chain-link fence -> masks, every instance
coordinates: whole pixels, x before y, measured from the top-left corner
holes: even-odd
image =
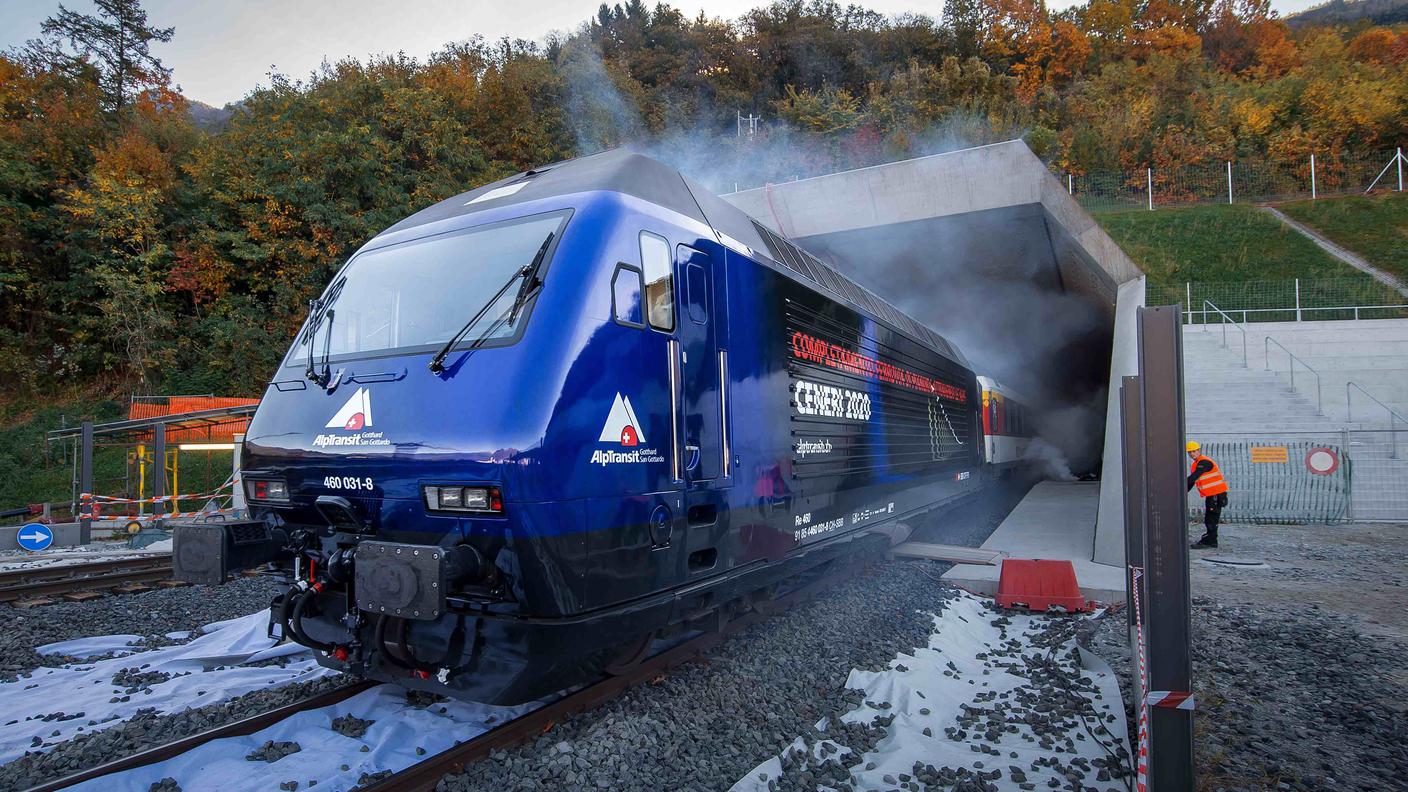
[[[1079,175],[1062,172],[1056,174],[1079,203],[1088,211],[1150,210],[1162,207],[1220,203],[1261,203],[1365,192],[1373,183],[1376,189],[1402,190],[1408,183],[1408,161],[1399,149],[1376,152],[1319,155],[1291,164],[1258,160],[1209,162],[1170,168],[1148,168],[1130,172],[1093,172]]]
[[[1199,433],[1204,453],[1216,460],[1229,484],[1228,506],[1223,510],[1223,520],[1230,523],[1279,524],[1329,524],[1351,522],[1408,522],[1408,489],[1402,485],[1408,480],[1408,431],[1346,430],[1336,432],[1232,433]],[[1197,519],[1202,520],[1203,500],[1194,489],[1190,496],[1190,508]],[[1400,447],[1394,447],[1395,434],[1405,435],[1397,438]]]
[[[1205,301],[1210,302],[1236,322],[1271,322],[1408,318],[1408,300],[1396,290],[1367,276],[1353,278],[1329,278],[1246,281],[1189,282],[1180,285],[1150,284],[1149,304],[1180,302],[1184,304],[1186,324],[1218,323],[1224,321]]]

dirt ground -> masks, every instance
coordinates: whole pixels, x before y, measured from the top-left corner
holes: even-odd
[[[1218,550],[1191,550],[1192,593],[1225,604],[1319,610],[1357,622],[1366,635],[1389,638],[1408,646],[1408,524],[1354,524],[1329,526],[1285,525],[1221,525]],[[1249,568],[1228,567],[1207,561],[1220,556],[1262,560],[1267,567]],[[1190,527],[1190,542],[1202,534],[1202,525]]]

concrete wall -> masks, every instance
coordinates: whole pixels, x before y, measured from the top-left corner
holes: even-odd
[[[1123,565],[1123,519],[1117,388],[1120,376],[1137,372],[1134,310],[1145,302],[1143,274],[1029,149],[1017,140],[765,187],[723,196],[752,217],[834,263],[840,271],[955,341],[978,370],[1003,378],[1002,372],[984,368],[1001,358],[1027,366],[1056,366],[1068,381],[1080,380],[1082,399],[1109,379],[1102,460],[1104,473],[1093,559],[1102,563]],[[1022,290],[1059,295],[1066,300],[1042,301],[1036,309],[1023,311]],[[1072,339],[1066,347],[1051,345],[1063,333]],[[1112,349],[1110,369],[1102,368],[1106,348]],[[1102,334],[1101,343],[1090,343],[1091,327]],[[1099,357],[1082,352],[1100,348]]]
[[[1092,559],[1098,563],[1125,566],[1123,497],[1124,491],[1119,389],[1122,377],[1138,375],[1137,310],[1146,302],[1146,278],[1142,276],[1120,285],[1114,324],[1114,340],[1109,379],[1101,486]]]

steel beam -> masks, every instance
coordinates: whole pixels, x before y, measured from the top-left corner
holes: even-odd
[[[94,486],[93,461],[94,433],[94,425],[92,421],[82,421],[80,428],[79,444],[80,448],[79,481],[80,503],[84,502],[81,495],[86,494],[92,495]],[[80,531],[79,544],[86,545],[91,542],[92,510],[91,512],[91,496],[87,506],[79,506],[82,512],[79,516]]]
[[[152,457],[153,475],[153,497],[160,498],[167,495],[166,457],[166,427],[165,423],[159,423],[153,429],[153,453]],[[165,502],[158,500],[153,503],[153,515],[163,515],[167,511]]]
[[[1120,388],[1120,412],[1122,447],[1122,460],[1125,537],[1125,555],[1128,567],[1142,565],[1144,556],[1144,479],[1145,475],[1143,453],[1144,434],[1143,427],[1143,406],[1140,380],[1138,376],[1124,376]],[[1128,616],[1131,630],[1136,624],[1133,581],[1127,568],[1126,577]]]
[[[1191,690],[1191,639],[1188,516],[1186,492],[1180,305],[1141,308],[1138,315],[1141,398],[1143,408],[1145,489],[1144,596],[1149,690],[1183,692]],[[1182,792],[1194,788],[1193,759],[1193,714],[1191,710],[1149,707],[1149,781],[1152,792]]]

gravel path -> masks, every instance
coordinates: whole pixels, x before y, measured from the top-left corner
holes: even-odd
[[[1235,526],[1224,526],[1221,552],[1248,556],[1254,551],[1271,566],[1257,569],[1224,569],[1196,560],[1192,565],[1193,691],[1199,703],[1195,723],[1195,758],[1200,790],[1362,790],[1366,792],[1405,788],[1408,764],[1408,645],[1401,638],[1408,533],[1403,526]],[[1124,619],[1103,619],[1089,644],[1119,671],[1128,702],[1130,674]],[[1366,586],[1364,566],[1386,572]],[[1393,610],[1400,612],[1394,621],[1382,617]]]
[[[266,609],[278,588],[275,584],[260,578],[238,578],[232,582],[220,587],[191,586],[124,595],[110,595],[102,599],[81,603],[62,603],[26,609],[16,609],[0,606],[0,612],[7,611],[6,628],[0,632],[0,680],[13,681],[19,673],[44,665],[57,665],[74,659],[56,655],[44,657],[34,651],[35,647],[79,637],[130,634],[145,636],[144,649],[176,643],[164,637],[168,633],[197,629],[202,625]]]
[[[926,645],[933,623],[928,613],[939,612],[954,592],[938,581],[947,564],[893,560],[876,565],[866,574],[825,591],[816,599],[751,628],[721,644],[702,661],[689,664],[652,683],[634,689],[600,707],[558,725],[541,737],[442,779],[439,790],[661,790],[724,790],[762,761],[782,751],[824,716],[840,716],[857,705],[859,692],[844,689],[851,668],[881,670],[896,654]],[[982,543],[1021,493],[1006,487],[1001,495],[924,519],[915,534],[943,535],[948,542]],[[866,726],[845,727],[859,746],[867,743]]]

